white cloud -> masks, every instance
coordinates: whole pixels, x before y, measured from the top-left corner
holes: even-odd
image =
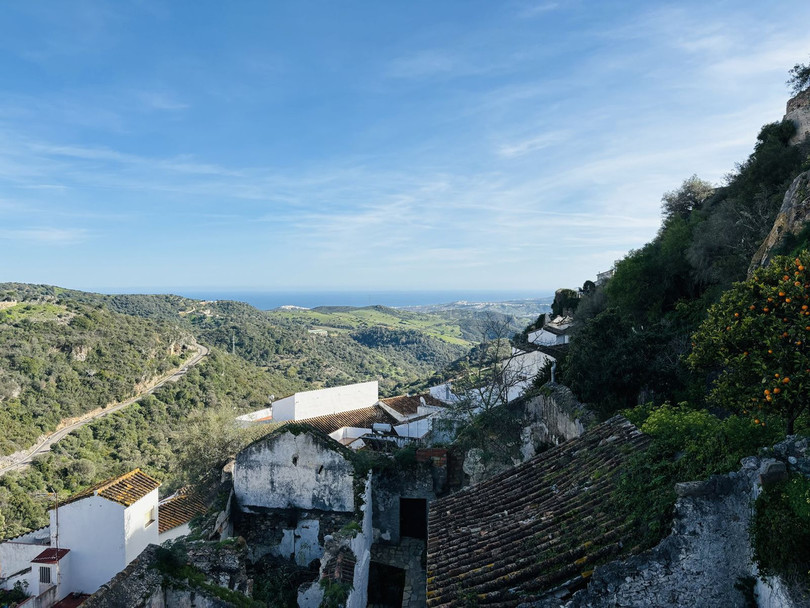
[[[68,229],[49,227],[37,227],[35,228],[7,229],[0,230],[0,239],[28,241],[40,244],[55,245],[70,245],[79,243],[87,239],[88,234],[86,230],[82,229]]]

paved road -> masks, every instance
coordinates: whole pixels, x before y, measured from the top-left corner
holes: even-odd
[[[187,373],[188,369],[197,364],[209,353],[209,349],[199,344],[199,351],[179,369],[172,374],[163,378],[148,389],[126,401],[107,408],[92,415],[86,415],[73,423],[49,434],[43,439],[22,454],[14,458],[14,462],[0,468],[0,476],[12,470],[18,469],[30,465],[34,457],[50,451],[51,446],[73,431],[93,421],[120,410],[136,402],[145,396],[151,394],[168,382],[175,382]]]

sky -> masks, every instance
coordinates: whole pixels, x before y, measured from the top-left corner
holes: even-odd
[[[312,290],[517,289],[548,293],[561,286],[576,287],[654,237],[660,225],[660,198],[694,173],[716,185],[751,153],[759,128],[784,116],[789,67],[810,60],[810,2],[545,0],[441,1],[168,1],[5,2],[0,10],[0,269],[0,279],[101,291],[178,291],[182,289]]]

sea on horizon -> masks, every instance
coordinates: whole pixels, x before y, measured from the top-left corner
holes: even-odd
[[[171,293],[194,299],[207,300],[232,300],[244,302],[262,310],[269,310],[285,306],[296,306],[304,308],[313,308],[323,306],[345,306],[360,307],[378,305],[393,307],[403,307],[437,305],[460,301],[475,302],[503,302],[517,300],[532,300],[550,297],[549,295],[530,291],[457,290],[437,291],[269,291],[188,290],[184,289],[171,290],[160,289],[159,293]]]

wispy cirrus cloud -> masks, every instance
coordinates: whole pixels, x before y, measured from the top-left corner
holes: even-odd
[[[70,229],[50,227],[29,227],[31,228],[8,229],[0,229],[0,239],[14,241],[21,241],[51,245],[71,245],[80,243],[84,241],[88,238],[88,231],[84,229]]]

